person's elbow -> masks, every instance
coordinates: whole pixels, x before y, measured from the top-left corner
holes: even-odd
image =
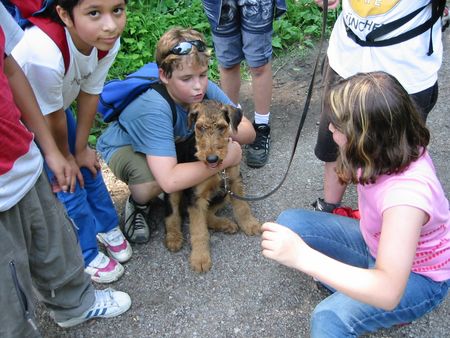
[[[399,304],[403,296],[404,292],[404,288],[397,288],[391,287],[389,291],[386,291],[386,292],[384,296],[379,299],[383,302],[378,306],[384,310],[389,311],[390,311],[394,310]]]
[[[173,184],[171,184],[171,182],[163,180],[160,182],[158,182],[159,185],[163,192],[168,194],[172,193],[176,191],[174,188]]]
[[[157,180],[157,182],[164,193],[170,194],[181,190],[178,183],[172,179],[168,178],[162,178],[164,179]]]
[[[400,299],[396,300],[391,300],[384,303],[380,308],[386,311],[391,311],[395,309],[398,305],[400,301]]]

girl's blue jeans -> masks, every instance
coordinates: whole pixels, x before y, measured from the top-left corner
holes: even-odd
[[[74,194],[61,192],[57,194],[58,199],[63,203],[69,216],[75,223],[77,230],[80,244],[86,266],[98,255],[98,247],[96,234],[100,232],[108,232],[118,225],[118,216],[108,191],[105,184],[100,169],[95,178],[87,168],[81,168],[81,172],[84,178],[85,186],[83,190],[77,182]],[[76,123],[71,110],[67,108],[66,113],[68,132],[69,145],[71,153],[75,154]],[[55,180],[54,175],[46,164],[45,169],[51,183]]]
[[[333,293],[317,305],[312,315],[311,322],[311,337],[355,337],[384,328],[388,328],[398,324],[409,323],[419,318],[432,310],[444,300],[450,284],[450,280],[442,282],[437,282],[416,273],[411,273],[402,299],[397,307],[393,311],[388,311],[357,301],[337,291]],[[372,268],[376,261],[370,254],[359,229],[359,221],[354,219],[323,212],[292,209],[284,211],[278,218],[276,222],[289,228],[299,235],[311,247],[339,261],[362,268]]]

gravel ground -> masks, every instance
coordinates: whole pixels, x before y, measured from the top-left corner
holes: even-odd
[[[42,306],[38,307],[37,315],[43,337],[256,337],[307,337],[309,333],[309,315],[325,295],[308,276],[281,266],[262,257],[259,237],[248,237],[241,233],[230,235],[219,233],[211,233],[211,248],[213,264],[211,271],[203,274],[194,273],[189,267],[188,260],[190,249],[187,241],[182,250],[176,253],[169,252],[163,245],[163,205],[156,202],[152,207],[151,219],[157,229],[147,245],[133,245],[134,255],[130,262],[126,264],[126,272],[122,279],[111,286],[117,289],[127,291],[133,299],[132,308],[125,314],[115,319],[91,321],[71,329],[63,330],[56,326]],[[280,179],[286,168],[304,99],[312,62],[286,58],[277,60],[274,65],[275,73],[272,124],[273,143],[269,162],[263,169],[250,169],[242,165],[243,178],[249,194],[259,195],[270,190]],[[322,193],[322,166],[313,153],[319,115],[317,89],[297,150],[295,159],[286,182],[278,192],[267,199],[251,203],[252,210],[260,222],[274,220],[283,209],[294,207],[310,208],[310,203]],[[448,164],[450,150],[448,138],[450,125],[448,100],[450,79],[449,36],[448,31],[445,37],[446,48],[444,62],[440,75],[440,93],[439,100],[428,121],[432,134],[432,142],[430,148],[437,170],[448,196],[450,191],[450,170]],[[450,304],[448,299],[435,311],[410,325],[379,332],[369,337],[448,337],[450,329]],[[122,209],[127,193],[125,187],[106,172],[107,181],[118,209]],[[344,203],[356,208],[355,189],[348,189]],[[251,110],[248,98],[249,86],[245,83],[243,106]]]

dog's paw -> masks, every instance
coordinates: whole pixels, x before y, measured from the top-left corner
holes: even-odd
[[[173,252],[179,251],[182,247],[183,242],[183,238],[179,234],[171,233],[167,233],[166,235],[165,244],[168,249],[169,250]]]
[[[239,229],[237,224],[229,219],[224,217],[216,217],[208,219],[208,228],[215,231],[220,231],[226,233],[236,233]]]
[[[211,269],[212,263],[210,255],[208,252],[192,252],[190,259],[190,264],[193,270],[200,273],[209,271]]]
[[[257,235],[261,234],[261,225],[256,218],[252,217],[251,219],[247,220],[244,222],[242,222],[241,227],[242,231],[247,235]]]
[[[222,231],[226,233],[232,234],[237,232],[239,228],[237,224],[233,222],[228,220],[228,221],[225,225],[224,223],[223,229]]]

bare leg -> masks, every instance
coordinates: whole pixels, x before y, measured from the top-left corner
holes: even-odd
[[[260,67],[254,68],[250,68],[251,75],[252,79],[252,93],[255,107],[255,111],[259,114],[266,115],[270,110],[270,106],[272,98],[272,67],[270,62],[265,65]]]
[[[152,182],[143,183],[141,184],[129,185],[130,192],[134,201],[139,204],[144,205],[149,203],[153,199],[159,195],[162,191],[158,184],[154,181]]]
[[[336,162],[325,162],[324,171],[324,200],[328,203],[337,204],[341,203],[344,194],[346,189],[346,185],[342,185],[339,181],[335,171]]]
[[[233,103],[238,104],[239,102],[239,95],[241,83],[240,72],[240,63],[229,68],[220,67],[220,83],[222,89],[233,102]]]

